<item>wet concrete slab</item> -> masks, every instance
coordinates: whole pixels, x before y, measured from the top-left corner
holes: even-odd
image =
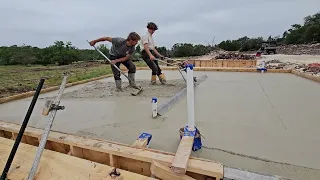
[[[149,132],[153,129],[159,128],[164,118],[159,118],[156,120],[152,119],[151,98],[158,95],[155,93],[149,93],[138,96],[131,96],[129,90],[124,97],[116,95],[109,98],[97,98],[93,95],[94,98],[77,98],[65,97],[61,99],[60,104],[65,106],[65,110],[58,111],[52,127],[52,130],[86,136],[103,138],[114,141],[130,144],[143,132]],[[7,103],[0,105],[0,120],[8,122],[22,123],[32,98],[32,97]],[[58,91],[54,91],[40,95],[29,122],[28,126],[40,128],[44,128],[48,118],[41,115],[45,100],[49,98],[54,99]],[[179,80],[184,83],[180,74],[174,71],[165,72],[168,81],[168,85],[162,85],[158,80],[157,83],[159,96],[158,101],[159,104],[164,103],[169,97],[162,91],[169,90],[174,90],[169,83],[173,80]],[[64,95],[75,92],[81,89],[93,86],[96,82],[87,83],[64,89]],[[136,76],[136,81],[149,81],[151,77],[151,71],[139,71]],[[114,82],[113,78],[108,78],[97,81],[100,83]],[[183,86],[172,93],[173,95],[179,91]],[[124,83],[128,82],[126,78],[122,76]],[[143,87],[147,92],[149,87]],[[88,91],[87,94],[96,93]],[[123,95],[127,92],[120,92]]]
[[[320,176],[320,155],[320,133],[319,129],[320,125],[319,97],[320,84],[291,74],[264,73],[210,72],[202,72],[196,71],[195,76],[208,75],[207,79],[195,88],[195,110],[196,124],[205,138],[202,138],[203,144],[203,149],[192,153],[193,156],[219,161],[228,166],[289,177],[293,179],[312,179]],[[186,96],[166,114],[155,119],[151,118],[151,98],[127,97],[108,100],[96,98],[62,99],[60,104],[66,106],[65,111],[58,111],[52,130],[87,136],[102,138],[123,143],[130,144],[143,132],[151,133],[153,137],[151,141],[150,148],[173,152],[175,152],[179,144],[179,129],[187,123],[187,101]],[[20,100],[0,105],[0,120],[18,123],[22,121],[32,98]],[[47,118],[40,115],[44,104],[44,98],[56,95],[57,91],[41,95],[30,121],[29,126],[44,128]],[[182,79],[178,71],[164,71],[168,79]],[[137,79],[150,79],[151,71],[137,71]],[[79,85],[65,89],[65,93],[71,92],[86,86]],[[100,82],[113,81],[113,78],[100,80]],[[166,98],[159,98],[159,103],[165,102]]]

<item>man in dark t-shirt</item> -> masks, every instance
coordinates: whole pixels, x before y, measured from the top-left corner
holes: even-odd
[[[129,82],[131,87],[136,88],[138,88],[135,82],[135,77],[136,67],[132,61],[132,60],[128,58],[133,54],[135,50],[135,46],[138,42],[140,40],[140,36],[136,33],[135,32],[131,32],[126,39],[118,37],[104,37],[91,41],[90,44],[92,46],[96,44],[97,42],[108,41],[112,43],[112,48],[111,46],[109,58],[112,61],[110,62],[118,67],[120,67],[121,62],[128,70],[128,76],[132,81]],[[112,65],[111,64],[112,72],[113,72],[116,85],[117,91],[122,91],[122,81],[120,77],[120,72]]]

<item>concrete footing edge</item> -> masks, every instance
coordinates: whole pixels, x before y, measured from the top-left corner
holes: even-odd
[[[234,168],[232,168],[224,166],[224,176],[223,180],[288,180],[290,179],[286,179],[279,176],[275,176],[269,175],[260,174],[243,170]]]

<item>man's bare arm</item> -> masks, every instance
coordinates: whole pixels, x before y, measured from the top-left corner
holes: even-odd
[[[102,37],[95,40],[92,40],[90,43],[91,46],[94,45],[99,42],[106,41],[112,42],[112,37]]]
[[[154,53],[155,52],[158,57],[165,57],[159,53],[156,48],[153,48]]]

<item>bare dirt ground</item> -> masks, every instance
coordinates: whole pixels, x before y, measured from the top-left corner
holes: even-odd
[[[273,55],[262,55],[262,57],[258,59],[259,64],[262,60],[267,61],[274,60],[278,60],[282,62],[289,62],[293,63],[302,64],[319,63],[320,61],[320,55],[288,55],[280,54],[277,54]]]

